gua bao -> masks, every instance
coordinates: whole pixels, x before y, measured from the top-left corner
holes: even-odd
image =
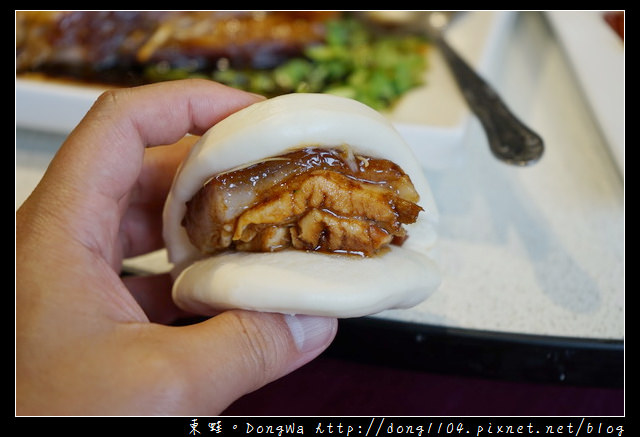
[[[254,104],[222,120],[201,137],[177,172],[164,209],[164,237],[170,261],[175,266],[173,298],[177,305],[188,311],[206,315],[233,308],[285,313],[351,317],[373,314],[386,309],[411,307],[425,299],[441,283],[438,270],[429,253],[436,239],[437,210],[425,175],[408,146],[386,118],[371,108],[354,100],[325,94],[289,94]]]

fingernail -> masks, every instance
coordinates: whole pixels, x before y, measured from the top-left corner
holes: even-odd
[[[285,320],[289,328],[298,350],[303,353],[327,347],[329,343],[333,340],[337,330],[337,320],[333,318],[315,316],[297,315],[286,315]]]

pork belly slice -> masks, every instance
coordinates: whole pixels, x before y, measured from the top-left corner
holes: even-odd
[[[182,223],[192,243],[204,254],[212,254],[229,249],[233,250],[266,252],[293,249],[372,256],[390,244],[400,244],[407,236],[403,225],[414,223],[422,209],[417,203],[419,197],[409,177],[395,164],[387,160],[355,155],[347,149],[330,149],[308,148],[271,158],[259,163],[213,176],[187,204],[187,211]]]

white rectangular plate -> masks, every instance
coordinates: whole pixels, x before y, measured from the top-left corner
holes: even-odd
[[[407,94],[387,115],[412,147],[425,168],[440,168],[448,165],[455,160],[465,134],[470,113],[442,58],[435,49],[428,54],[429,68],[427,72],[425,85]],[[105,89],[98,87],[63,83],[54,81],[20,78],[16,78],[16,126],[23,128],[66,134],[79,122],[98,96]],[[463,13],[453,22],[447,34],[452,46],[458,49],[463,57],[482,73],[486,73],[499,54],[498,47],[503,38],[514,13],[506,11],[479,11]]]

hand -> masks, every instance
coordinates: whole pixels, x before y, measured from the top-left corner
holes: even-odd
[[[189,80],[105,92],[63,144],[36,189],[16,213],[16,413],[20,415],[214,415],[222,412],[232,401],[296,369],[320,354],[334,338],[337,325],[336,319],[305,316],[287,316],[236,310],[224,312],[203,322],[186,326],[166,325],[181,314],[170,300],[170,279],[166,276],[123,279],[119,275],[122,259],[162,247],[161,212],[174,172],[194,138],[185,134],[199,135],[228,115],[260,99],[256,96],[207,81]],[[151,148],[147,146],[174,145]]]

